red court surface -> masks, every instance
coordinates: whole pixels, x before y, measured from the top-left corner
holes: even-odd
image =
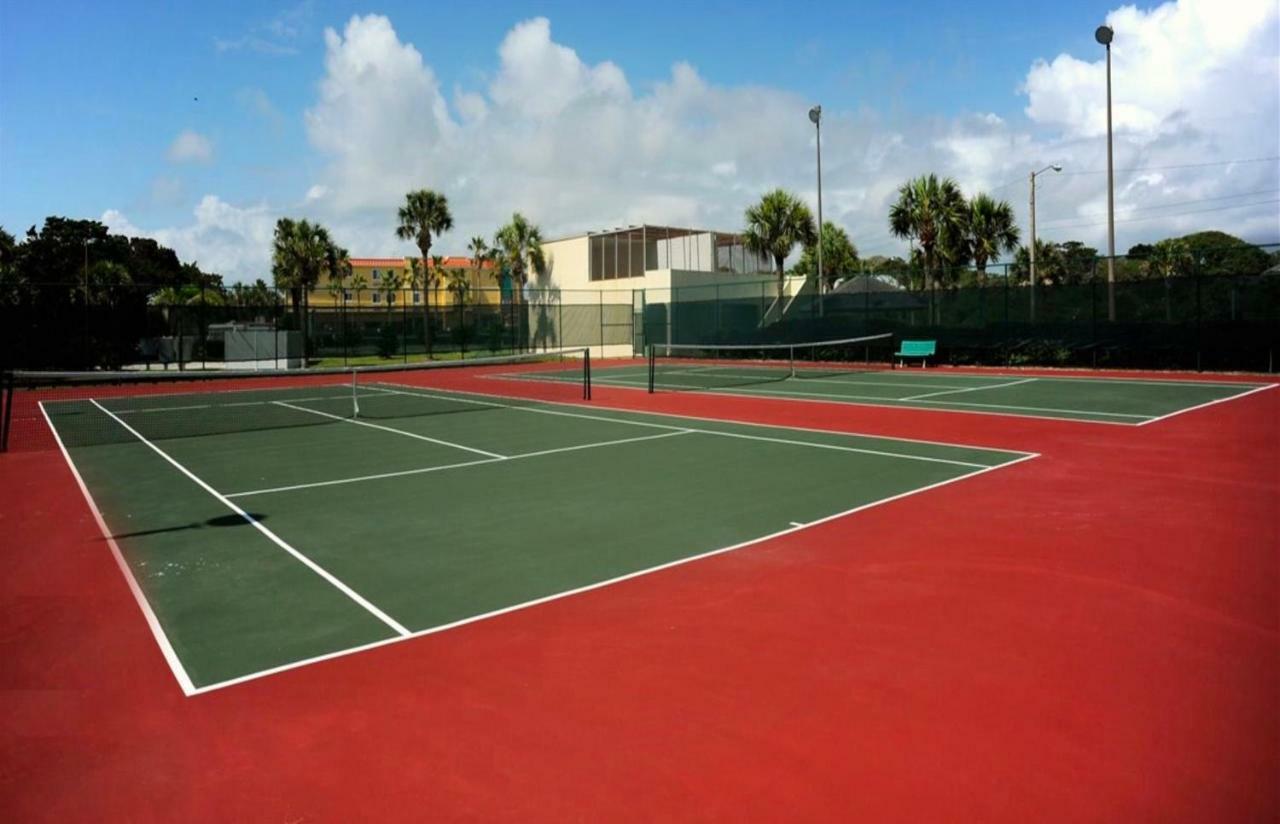
[[[56,451],[17,451],[0,457],[0,523],[6,572],[0,579],[0,742],[0,818],[7,821],[700,820],[1035,821],[1274,821],[1280,813],[1280,388],[1136,428],[996,416],[687,394],[651,395],[597,386],[592,404],[1036,451],[1042,457],[733,552],[459,628],[188,698],[177,687],[66,465]],[[537,397],[552,387],[448,373],[430,376],[434,386]]]

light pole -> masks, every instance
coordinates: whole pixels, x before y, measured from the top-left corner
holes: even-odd
[[[824,289],[822,259],[822,239],[823,231],[822,198],[821,151],[821,116],[822,110],[820,105],[815,105],[810,109],[808,114],[809,118],[816,128],[817,145],[817,194],[818,214],[817,218],[818,226],[817,255],[817,288],[819,317],[823,312],[823,295]]]
[[[1108,196],[1108,252],[1107,267],[1108,289],[1108,321],[1115,322],[1114,266],[1115,252],[1113,151],[1112,124],[1111,57],[1111,44],[1114,33],[1110,27],[1103,25],[1096,29],[1095,38],[1099,44],[1104,45],[1106,50],[1107,137],[1107,174]]]
[[[1061,172],[1062,167],[1056,163],[1030,173],[1030,214],[1031,236],[1029,245],[1030,271],[1030,319],[1033,323],[1035,319],[1035,298],[1036,276],[1035,257],[1036,235],[1036,177],[1047,171]]]

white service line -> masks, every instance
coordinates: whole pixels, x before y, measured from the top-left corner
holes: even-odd
[[[120,415],[132,415],[141,413],[182,411],[212,409],[237,408],[273,405],[282,402],[267,400],[243,401],[230,403],[208,404],[200,404],[181,406],[155,407],[142,407],[130,409],[121,409],[111,410]],[[295,398],[290,398],[289,402],[296,403],[336,400],[350,400],[352,394],[348,392],[340,394]],[[364,392],[356,397],[371,397],[375,396]]]
[[[392,433],[415,439],[482,455],[495,459],[504,459],[506,456],[484,450],[391,427],[323,412],[299,406],[283,401],[271,402],[276,405],[342,422]]]
[[[1238,399],[1255,393],[1274,388],[1278,384],[1267,384],[1247,391],[1182,409],[1141,422],[1137,426],[1143,426],[1165,420],[1172,417],[1218,404]]]
[[[852,514],[926,492],[1039,457],[1038,453],[1025,453],[1020,457],[1006,463],[986,467],[931,484],[847,509],[812,521],[728,546],[685,557],[611,578],[421,630],[404,637],[390,638],[293,662],[235,678],[197,688],[195,694],[201,694],[222,689],[324,661],[331,660],[402,642],[411,638],[423,637],[614,585],[626,581],[749,547],[786,535],[833,521]]]
[[[557,448],[499,458],[491,458],[465,462],[369,475],[254,490],[228,494],[227,498],[237,498],[347,484],[398,477],[417,475],[555,454],[671,437],[684,434],[690,434],[693,430],[680,430],[645,436]]]
[[[624,415],[635,415],[652,418],[663,418],[758,428],[812,433],[893,442],[922,444],[952,449],[962,449],[1027,456],[1040,454],[1023,450],[886,435],[873,434],[790,425],[728,419],[669,412],[662,412],[621,408],[609,410]],[[477,400],[471,397],[512,400],[545,406],[567,407],[573,409],[591,408],[578,403],[570,403],[456,389],[437,389],[447,395],[430,394],[430,388],[406,384],[387,383],[383,386],[396,386],[402,389],[382,389],[389,393],[414,395],[494,407],[556,415],[663,428],[679,428],[621,418],[558,411],[539,407],[505,404],[490,400]],[[716,393],[742,397],[757,397],[749,395],[733,395],[729,393]]]
[[[216,490],[172,457],[155,445],[124,421],[93,399],[89,399],[92,404],[114,420],[146,446],[220,502],[237,514],[271,541],[301,562],[353,601],[362,607],[400,635],[409,635],[410,631],[328,571],[293,547],[243,509]]]
[[[970,467],[985,467],[989,465],[948,459],[900,453],[864,448],[792,440],[707,429],[684,427],[577,413],[572,413],[535,407],[528,407],[469,400],[465,402],[548,415],[609,421],[623,424],[654,428],[687,430],[691,432],[765,442],[771,442],[797,446],[834,450],[925,462],[946,464]],[[463,400],[418,392],[405,392],[398,393],[413,396]],[[851,437],[848,433],[824,432],[823,434]],[[1008,452],[1010,450],[985,450]]]
[[[1029,383],[1039,379],[1033,377],[1005,383],[946,390],[899,398],[896,400],[905,401],[909,401],[918,400],[943,395],[1003,388]]]
[[[194,695],[197,689],[181,662],[144,594],[114,537],[107,526],[101,512],[70,455],[58,431],[51,421],[43,401],[37,404],[72,474],[117,565],[124,576],[129,589],[142,613],[165,660],[183,692],[188,696]]]

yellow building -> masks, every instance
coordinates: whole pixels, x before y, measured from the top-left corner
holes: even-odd
[[[352,274],[340,283],[335,283],[325,273],[307,299],[312,308],[331,308],[380,309],[422,306],[425,297],[432,307],[456,307],[457,294],[448,288],[450,273],[460,269],[467,273],[466,303],[470,305],[498,305],[501,299],[492,261],[479,268],[471,258],[446,255],[439,270],[429,267],[432,277],[429,295],[424,295],[422,284],[413,282],[413,258],[351,258]]]

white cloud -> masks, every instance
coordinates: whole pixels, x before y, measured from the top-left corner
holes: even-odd
[[[107,210],[100,219],[111,231],[132,236],[150,237],[175,250],[182,260],[197,262],[204,271],[223,274],[230,281],[261,277],[270,282],[270,251],[276,216],[265,204],[239,208],[213,195],[204,195],[193,211],[194,222],[184,227],[147,231],[136,226],[118,210]]]
[[[449,195],[456,226],[441,239],[441,251],[460,251],[472,235],[488,235],[516,209],[529,214],[549,236],[628,223],[686,223],[729,229],[740,227],[743,209],[766,188],[782,186],[814,199],[813,130],[805,115],[812,101],[785,89],[710,83],[690,63],[676,63],[662,82],[636,90],[614,62],[587,63],[570,46],[555,42],[551,24],[543,17],[516,24],[497,46],[497,65],[484,89],[454,88],[449,106],[426,54],[398,34],[389,19],[371,14],[325,32],[324,74],[306,118],[308,140],[323,160],[302,203],[275,202],[275,211],[320,218],[354,254],[380,255],[409,251],[393,233],[395,211],[410,188],[433,187]],[[1179,214],[1249,202],[1241,193],[1280,190],[1280,169],[1275,161],[1189,168],[1187,164],[1275,156],[1280,133],[1280,11],[1271,0],[1182,0],[1145,11],[1125,6],[1106,18],[1115,29],[1117,210],[1118,247],[1176,232],[1215,227],[1258,240],[1280,240],[1277,206]],[[1102,249],[1105,231],[1105,166],[1103,66],[1099,49],[1088,54],[1059,56],[1029,66],[1023,88],[1026,118],[984,112],[926,119],[827,105],[823,131],[824,217],[846,226],[864,254],[905,251],[887,232],[886,210],[903,180],[930,171],[956,177],[967,193],[983,189],[1010,201],[1025,222],[1028,171],[1061,162],[1065,173],[1042,178],[1038,200],[1040,233],[1055,240],[1078,239]],[[207,196],[192,228],[167,231],[209,260],[222,240],[241,251],[218,252],[220,261],[244,260],[248,276],[264,272],[272,220],[265,205],[240,210]]]
[[[213,157],[213,143],[209,138],[197,132],[190,130],[184,130],[177,136],[168,149],[167,155],[170,161],[177,163],[209,163]]]

